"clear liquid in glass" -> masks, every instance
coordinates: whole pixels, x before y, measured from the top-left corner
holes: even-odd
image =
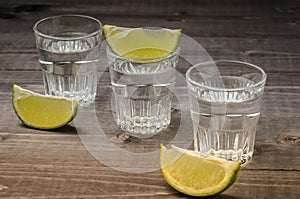
[[[38,48],[40,65],[42,69],[45,88],[45,93],[48,95],[62,96],[64,97],[77,99],[80,105],[87,104],[93,101],[96,95],[98,75],[97,74],[97,69],[99,66],[99,58],[100,54],[99,49],[100,44],[96,38],[92,38],[79,40],[67,40],[63,41],[59,40],[52,40],[41,38]],[[57,36],[68,36],[72,37],[77,36],[82,36],[87,35],[84,33],[65,33],[61,35],[54,35]]]
[[[259,119],[260,114],[261,94],[263,87],[240,90],[231,90],[223,91],[203,89],[189,85],[190,89],[191,103],[191,115],[193,123],[194,139],[194,144],[195,150],[220,157],[232,161],[239,161],[244,164],[251,160],[253,155],[256,130],[256,125]],[[243,87],[251,85],[251,81],[242,77],[234,77],[229,76],[223,77],[223,81],[225,88]],[[215,84],[215,81],[207,80],[206,86]]]
[[[162,62],[143,64],[129,62],[121,60],[114,60],[110,66],[110,73],[113,90],[114,99],[115,119],[118,126],[129,134],[136,137],[145,138],[150,137],[158,133],[169,126],[171,117],[171,105],[173,90],[175,83],[175,69],[178,57],[177,56],[162,61]]]

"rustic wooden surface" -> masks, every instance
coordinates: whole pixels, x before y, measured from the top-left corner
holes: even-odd
[[[34,22],[46,16],[70,13],[90,15],[100,19],[103,23],[124,26],[162,26],[170,28],[182,28],[184,33],[199,42],[214,59],[231,59],[247,61],[261,66],[268,75],[261,118],[258,125],[254,157],[252,162],[242,169],[236,183],[220,195],[212,198],[284,198],[295,199],[300,198],[300,36],[300,1],[271,1],[208,0],[142,1],[92,0],[88,1],[72,0],[57,1],[53,0],[27,0],[21,1],[11,0],[0,2],[0,144],[0,198],[189,198],[169,187],[158,171],[136,174],[114,170],[94,158],[82,144],[74,122],[69,125],[55,131],[44,131],[34,130],[23,126],[14,113],[11,104],[11,85],[15,83],[38,92],[43,92],[42,76],[39,68],[32,29]],[[111,89],[109,85],[109,77],[106,70],[98,84],[98,94],[95,104],[97,116],[108,133],[107,137],[118,146],[126,150],[156,150],[160,142],[167,144],[172,137],[181,111],[175,111],[173,120],[169,130],[170,136],[159,136],[154,140],[129,140],[123,141],[115,136],[120,132],[112,121],[110,102]],[[184,63],[178,69],[183,74],[187,67]]]

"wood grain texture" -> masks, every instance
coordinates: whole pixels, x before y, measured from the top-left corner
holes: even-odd
[[[24,127],[16,116],[11,105],[11,87],[14,83],[43,94],[42,76],[38,63],[32,27],[36,21],[46,16],[75,13],[94,16],[106,24],[134,27],[145,26],[161,26],[171,28],[182,28],[184,33],[202,45],[213,59],[232,59],[250,62],[262,67],[268,75],[261,115],[258,126],[253,160],[241,170],[237,182],[222,194],[211,198],[267,198],[296,199],[300,197],[300,86],[300,14],[300,2],[279,0],[271,2],[264,0],[247,1],[231,0],[227,1],[217,0],[178,0],[130,1],[104,0],[66,0],[62,1],[52,0],[0,1],[0,152],[0,198],[189,198],[169,187],[161,175],[159,171],[137,174],[122,172],[111,168],[94,158],[84,146],[78,132],[80,131],[75,121],[60,129],[49,131],[42,131]],[[154,138],[142,140],[132,138],[124,139],[118,136],[121,132],[114,123],[111,107],[111,89],[109,76],[104,59],[101,69],[103,73],[99,82],[94,112],[108,139],[118,147],[130,152],[146,152],[156,150],[161,142],[167,144],[175,135],[182,112],[175,100],[173,106],[171,127]],[[182,59],[177,70],[183,75],[190,65]],[[97,129],[92,122],[87,120],[86,124],[91,132],[97,133]],[[187,49],[184,53],[189,56],[195,56],[195,49]],[[184,89],[184,85],[180,85],[179,90]],[[121,164],[116,159],[114,164]]]

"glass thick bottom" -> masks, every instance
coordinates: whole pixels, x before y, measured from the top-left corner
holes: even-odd
[[[160,132],[162,130],[168,127],[170,120],[166,119],[168,118],[162,119],[158,117],[139,117],[135,116],[137,117],[128,118],[124,118],[124,120],[118,120],[117,123],[119,127],[125,131],[130,135],[141,138],[145,138],[153,136]]]
[[[171,101],[172,97],[171,93],[166,95],[155,98],[149,98],[145,97],[141,99],[127,97],[114,93],[115,97],[116,122],[119,127],[130,135],[141,138],[145,138],[150,137],[157,134],[162,130],[168,127],[170,123],[171,113]]]
[[[193,122],[194,128],[194,146],[195,150],[206,154],[210,154],[230,161],[239,161],[243,164],[248,163],[252,158],[254,150],[255,137],[256,131],[256,124],[259,117],[259,113],[250,115],[237,115],[233,116],[227,115],[219,116],[211,115],[201,116],[202,119]],[[210,122],[209,124],[203,125],[205,120]],[[215,126],[222,127],[218,129],[214,129]]]
[[[85,105],[93,102],[96,96],[97,84],[97,71],[90,71],[83,74],[77,75],[76,76],[72,75],[60,75],[54,74],[43,70],[43,75],[45,88],[45,92],[47,95],[51,95],[65,97],[77,100],[80,105]]]

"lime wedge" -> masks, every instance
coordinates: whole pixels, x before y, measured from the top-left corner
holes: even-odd
[[[12,90],[12,103],[16,114],[23,123],[28,126],[39,129],[53,129],[61,127],[69,123],[75,116],[77,112],[78,105],[77,101],[61,97],[49,96],[41,95],[28,90],[22,88],[16,85],[13,85]]]
[[[181,29],[177,29],[155,28],[131,28],[119,27],[111,25],[104,25],[103,27],[104,35],[108,45],[117,55],[122,56],[127,58],[142,59],[151,59],[156,58],[163,57],[173,52],[177,49],[179,42],[181,34]]]
[[[240,167],[240,162],[233,162],[222,159],[209,155],[205,155],[198,153],[200,152],[191,151],[172,146],[172,148],[168,150],[161,144],[160,151],[160,166],[161,172],[167,183],[175,189],[179,191],[188,195],[195,196],[208,196],[215,195],[223,191],[229,187],[234,183],[237,178]]]

